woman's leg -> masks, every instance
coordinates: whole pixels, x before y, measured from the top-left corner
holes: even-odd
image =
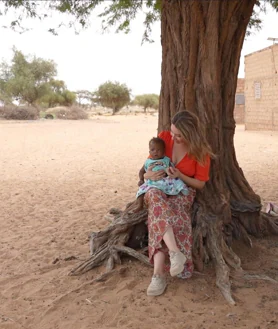
[[[170,261],[171,266],[170,267],[170,273],[172,277],[176,276],[181,273],[184,269],[184,265],[186,261],[187,260],[185,256],[180,250],[177,245],[176,239],[174,233],[173,228],[170,226],[165,233],[163,237],[163,239],[169,251]]]
[[[154,265],[154,270],[153,274],[156,275],[162,276],[166,273],[164,273],[165,263],[165,254],[161,251],[157,251],[153,257]]]
[[[180,256],[183,252],[183,259],[178,261],[179,267],[182,260],[183,264],[189,255],[192,263],[190,249],[192,244],[191,227],[191,222],[189,212],[191,206],[194,199],[195,192],[192,190],[189,196],[185,196],[180,194],[177,196],[168,197],[161,191],[157,189],[151,189],[146,193],[144,198],[148,211],[149,252],[150,262],[154,262],[154,276],[150,285],[151,287],[155,276],[162,276],[163,272],[162,268],[164,265],[166,256],[169,250]],[[159,283],[160,288],[164,286]],[[165,248],[164,241],[168,248]]]
[[[154,265],[154,271],[150,285],[148,286],[147,293],[148,296],[158,296],[162,294],[163,294],[167,285],[164,271],[165,261],[165,255],[162,251],[157,251],[153,257]]]
[[[173,230],[173,229],[170,225],[164,234],[163,237],[163,239],[166,245],[169,250],[169,251],[178,252],[180,251],[177,245]]]
[[[163,230],[164,221],[159,219],[160,215],[162,211],[161,208],[165,207],[165,202],[167,198],[165,194],[161,191],[157,189],[150,189],[145,195],[144,199],[146,204],[148,208],[148,232],[149,250],[149,254],[150,262],[153,262],[154,266],[154,270],[152,279],[150,284],[147,290],[147,295],[152,296],[157,296],[163,294],[167,285],[164,271],[165,269],[165,254],[161,248],[162,237],[160,233],[161,228]]]
[[[186,257],[186,261],[183,272],[177,276],[183,278],[190,278],[192,275],[194,267],[193,268],[192,253],[192,226],[190,213],[192,204],[193,204],[196,192],[193,188],[189,188],[189,195],[186,196],[181,194],[177,196],[168,198],[169,205],[177,215],[178,215],[179,219],[176,223],[172,225],[173,231],[177,245],[179,249]],[[183,226],[177,225],[181,219]]]

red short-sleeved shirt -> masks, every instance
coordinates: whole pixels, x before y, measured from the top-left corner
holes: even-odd
[[[181,171],[180,172],[187,176],[195,178],[201,181],[207,181],[209,180],[210,158],[208,155],[206,158],[205,165],[202,165],[197,162],[194,158],[191,158],[186,154],[182,160],[174,166]],[[169,157],[172,162],[172,156],[173,144],[174,142],[171,135],[170,131],[163,131],[157,136],[164,140],[166,146],[166,150],[165,155]]]

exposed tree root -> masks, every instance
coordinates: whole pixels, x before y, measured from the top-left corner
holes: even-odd
[[[231,286],[229,278],[230,271],[223,257],[222,251],[223,247],[226,243],[221,235],[221,230],[218,226],[219,222],[214,221],[214,222],[211,221],[208,227],[207,244],[210,255],[214,263],[216,271],[216,284],[220,290],[222,294],[228,303],[235,306],[235,302],[231,294]]]
[[[273,283],[278,284],[278,281],[273,279],[270,277],[266,275],[262,274],[258,274],[244,273],[243,278],[247,280],[262,280],[269,281]]]
[[[112,247],[118,252],[121,252],[131,256],[137,259],[142,262],[146,265],[148,266],[152,266],[149,261],[148,257],[138,252],[131,248],[124,246],[116,246]]]
[[[128,242],[136,225],[147,220],[147,212],[145,209],[135,214],[124,213],[121,211],[113,208],[109,212],[115,216],[114,220],[104,231],[95,232],[91,233],[90,246],[91,257],[75,268],[70,271],[69,275],[76,275],[84,273],[94,268],[103,264],[103,262],[107,261],[106,266],[107,271],[111,271],[114,267],[115,264],[121,264],[119,253],[124,253],[136,258],[144,263],[149,265],[148,258],[142,254],[129,247],[125,246]]]
[[[226,300],[230,305],[235,305],[235,301],[232,296],[231,289],[230,277],[236,277],[248,280],[267,280],[274,283],[278,282],[265,275],[252,274],[244,272],[241,267],[241,263],[240,259],[232,250],[229,242],[233,237],[239,240],[243,240],[249,247],[252,247],[252,242],[248,232],[260,229],[260,233],[265,235],[274,234],[278,234],[278,216],[273,216],[261,211],[260,226],[254,224],[252,228],[248,227],[247,214],[247,209],[257,210],[257,206],[253,209],[249,204],[244,213],[246,217],[232,209],[232,220],[229,225],[223,226],[223,220],[219,217],[213,215],[209,216],[200,211],[200,207],[195,205],[193,208],[193,257],[195,269],[202,273],[205,264],[211,259],[215,265],[216,275],[216,284]],[[147,212],[145,209],[137,213],[133,213],[112,208],[109,213],[109,219],[110,225],[105,229],[101,231],[92,233],[90,243],[91,257],[70,271],[69,275],[76,275],[84,273],[96,267],[106,263],[106,272],[91,282],[103,281],[115,272],[115,268],[116,264],[121,264],[121,255],[125,254],[137,259],[146,265],[151,266],[148,259],[145,255],[146,248],[141,248],[145,246]],[[130,204],[126,206],[130,209]],[[114,220],[110,217],[113,216]]]

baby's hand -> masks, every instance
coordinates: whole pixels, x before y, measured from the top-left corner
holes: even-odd
[[[166,170],[168,175],[170,178],[179,178],[180,174],[180,172],[177,168],[171,167],[170,167]]]

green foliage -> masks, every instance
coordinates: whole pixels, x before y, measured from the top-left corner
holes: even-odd
[[[158,109],[159,103],[159,96],[155,94],[142,94],[144,95],[140,95],[136,96],[132,103],[132,104],[136,105],[141,106],[144,108],[144,112],[146,112],[147,108],[149,108]]]
[[[5,104],[12,104],[12,96],[6,82],[10,79],[11,75],[10,69],[7,63],[6,62],[2,62],[0,65],[0,101],[1,101]]]
[[[103,18],[103,29],[105,30],[112,26],[116,26],[116,31],[123,31],[127,34],[130,30],[130,23],[136,16],[139,11],[144,11],[145,15],[145,31],[143,36],[143,40],[150,40],[151,25],[156,21],[160,20],[161,8],[161,0],[115,0],[111,1],[101,0],[55,0],[41,1],[19,0],[7,0],[2,2],[2,6],[0,6],[0,16],[5,14],[11,10],[17,14],[17,18],[11,22],[9,28],[21,31],[26,31],[21,23],[24,18],[29,17],[43,19],[51,15],[51,11],[58,11],[72,16],[73,18],[68,25],[75,28],[77,33],[76,24],[77,22],[82,28],[88,26],[90,21],[90,15],[95,8],[102,4],[106,5],[103,11],[99,16]],[[260,10],[265,10],[265,4],[269,3],[274,9],[278,11],[278,0],[258,0],[256,4],[259,10],[254,10],[253,16],[249,23],[249,28],[259,29],[261,25],[261,21],[258,14]],[[49,29],[53,34],[57,34],[57,26]]]
[[[102,106],[110,108],[113,110],[113,115],[130,102],[130,91],[126,85],[125,84],[121,84],[118,82],[113,82],[109,81],[99,86],[97,91],[94,93],[95,97],[95,102],[100,103]]]
[[[69,27],[74,27],[77,34],[79,30],[77,25],[83,28],[88,26],[90,21],[90,14],[101,4],[105,4],[105,8],[99,16],[103,18],[102,27],[105,32],[110,26],[116,27],[116,32],[122,31],[127,34],[130,30],[130,23],[135,18],[139,11],[143,11],[145,15],[144,25],[145,29],[143,36],[143,41],[152,41],[150,37],[151,33],[151,27],[154,22],[160,20],[161,10],[161,0],[115,0],[111,1],[103,0],[55,0],[41,1],[19,0],[5,0],[0,8],[0,16],[5,14],[11,9],[18,15],[16,19],[11,22],[9,28],[16,30],[23,31],[27,30],[21,24],[23,19],[27,17],[35,17],[42,20],[51,15],[51,11],[58,11],[69,15],[73,18],[69,23]],[[257,0],[256,7],[250,20],[247,35],[251,33],[251,29],[260,30],[262,21],[259,16],[260,11],[265,11],[267,2],[278,12],[278,0]],[[57,35],[57,30],[62,24],[57,27],[48,28],[50,32]]]
[[[274,9],[278,12],[278,0],[267,0],[267,2],[269,2]]]
[[[151,25],[156,21],[160,20],[161,4],[161,0],[149,0],[145,1],[141,0],[115,0],[108,6],[105,9],[100,15],[100,17],[104,17],[102,28],[106,30],[111,26],[117,25],[116,32],[122,31],[126,33],[130,32],[130,24],[132,20],[134,20],[138,12],[145,9],[145,21],[144,19],[145,31],[143,37],[143,41],[152,41],[150,38],[151,29]]]
[[[60,80],[56,80],[52,79],[44,86],[45,88],[43,96],[38,99],[38,103],[44,107],[48,107],[46,108],[57,106],[59,105],[64,106],[70,106],[75,103],[76,97],[75,93],[68,90],[66,88],[64,81]]]
[[[34,57],[29,59],[22,52],[17,50],[14,47],[13,51],[14,53],[11,65],[9,65],[5,62],[2,62],[0,66],[0,95],[6,104],[15,100],[22,104],[23,103],[34,105],[46,104],[46,106],[53,105],[71,105],[75,100],[75,94],[67,90],[64,82],[53,78],[57,75],[56,64],[51,60],[46,60]]]
[[[253,11],[253,13],[249,21],[248,25],[248,29],[246,33],[247,37],[248,36],[251,34],[251,30],[260,30],[262,26],[262,21],[260,18],[260,13],[263,12],[265,13],[266,11],[266,5],[269,4],[273,7],[272,8],[278,12],[278,0],[267,0],[263,1],[257,1]]]
[[[17,18],[11,22],[9,28],[16,30],[23,31],[27,30],[21,24],[23,19],[27,17],[38,18],[42,20],[51,15],[51,11],[57,11],[71,15],[73,18],[68,25],[75,28],[78,33],[76,22],[83,28],[89,25],[90,19],[90,15],[96,7],[101,4],[105,4],[105,8],[99,16],[103,18],[103,30],[107,30],[110,26],[116,26],[116,32],[122,31],[126,33],[130,32],[130,23],[136,16],[139,11],[143,11],[145,14],[144,26],[145,24],[145,31],[143,35],[143,41],[147,40],[151,41],[150,36],[152,24],[156,21],[160,20],[161,8],[161,0],[115,0],[111,1],[101,0],[55,0],[41,1],[19,0],[7,0],[2,2],[2,6],[0,6],[0,16],[5,15],[8,11],[13,10],[17,14]],[[249,23],[249,30],[246,34],[250,34],[250,28],[260,29],[261,25],[261,20],[259,17],[260,10],[265,10],[265,4],[268,3],[278,12],[278,0],[259,0],[255,3],[259,9],[254,11]],[[57,27],[49,28],[50,33],[57,34]]]
[[[103,21],[103,30],[107,30],[110,26],[116,26],[116,32],[122,31],[128,33],[130,29],[130,23],[136,16],[139,11],[144,11],[145,15],[145,19],[144,23],[145,27],[145,31],[143,36],[143,40],[150,40],[151,24],[156,21],[160,20],[161,0],[115,0],[111,1],[103,0],[55,0],[41,1],[19,0],[6,0],[0,8],[0,16],[5,15],[8,11],[13,10],[17,14],[17,18],[11,22],[9,27],[14,30],[25,31],[25,30],[21,23],[24,18],[31,17],[35,17],[42,20],[51,15],[51,11],[58,11],[72,16],[73,18],[69,23],[69,27],[74,27],[76,32],[78,32],[77,24],[83,28],[89,25],[90,19],[90,15],[95,8],[101,4],[105,5],[104,11],[99,16],[104,18]],[[49,31],[54,34],[57,34],[57,29],[60,26],[49,28]]]

